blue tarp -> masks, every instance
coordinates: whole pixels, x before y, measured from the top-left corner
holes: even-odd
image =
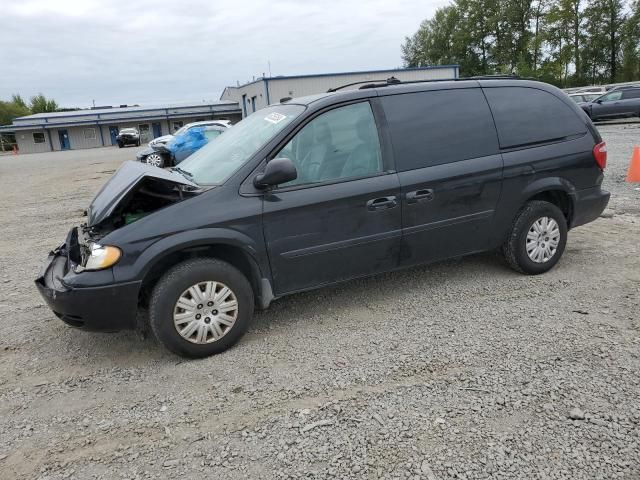
[[[199,149],[206,145],[209,141],[205,135],[205,127],[195,127],[189,129],[185,132],[173,138],[166,146],[172,153],[177,164]]]

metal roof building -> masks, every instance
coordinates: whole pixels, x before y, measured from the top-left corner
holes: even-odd
[[[263,77],[243,85],[226,87],[222,94],[220,99],[239,103],[244,117],[272,103],[278,103],[283,97],[298,97],[316,94],[325,92],[330,88],[336,87],[354,82],[384,80],[392,76],[402,81],[456,79],[459,75],[459,65],[446,65],[412,68],[362,71],[331,73],[311,75],[303,75],[268,77]],[[350,88],[359,88],[359,84]]]
[[[142,143],[147,142],[154,138],[174,132],[186,123],[212,119],[228,119],[234,122],[240,119],[241,111],[237,103],[232,101],[217,101],[208,103],[190,104],[172,104],[143,107],[101,108],[63,112],[44,113],[15,118],[12,125],[0,127],[0,133],[11,133],[15,135],[19,153],[30,153],[60,150],[90,148],[113,145],[117,143],[115,138],[121,128],[135,128],[139,130]]]

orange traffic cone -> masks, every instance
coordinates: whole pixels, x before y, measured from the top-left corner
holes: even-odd
[[[640,146],[634,146],[633,152],[631,160],[625,181],[635,183],[640,182]]]

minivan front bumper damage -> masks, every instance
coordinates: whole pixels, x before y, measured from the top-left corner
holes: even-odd
[[[35,281],[36,287],[54,314],[70,326],[86,330],[110,332],[135,328],[140,281],[122,284],[90,285],[98,279],[104,279],[106,271],[74,273],[69,245],[74,241],[74,228],[65,243],[50,253],[41,274]]]

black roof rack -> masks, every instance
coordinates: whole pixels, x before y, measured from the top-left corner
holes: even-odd
[[[492,74],[490,75],[482,75],[450,79],[436,79],[418,80],[402,81],[393,76],[388,78],[385,80],[365,80],[351,83],[328,89],[326,93],[332,93],[347,87],[362,84],[366,84],[359,87],[359,89],[366,89],[405,84],[426,83],[449,81],[487,80],[495,79],[514,80],[536,80],[538,79],[509,74]]]

